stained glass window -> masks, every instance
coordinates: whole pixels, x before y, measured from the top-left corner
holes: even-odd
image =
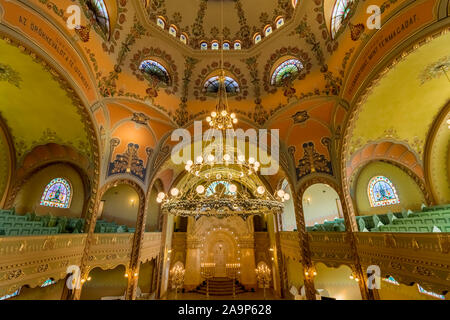
[[[417,285],[418,289],[420,293],[428,295],[438,299],[445,300],[445,296],[437,293],[425,290],[425,289],[418,284]]]
[[[256,34],[255,34],[254,38],[254,42],[255,44],[259,43],[262,39],[261,35],[258,33]]]
[[[157,24],[160,28],[165,29],[165,21],[160,17],[158,17],[157,20]]]
[[[219,76],[215,76],[210,78],[205,82],[204,87],[204,91],[207,93],[217,93],[219,89]],[[227,93],[234,94],[239,93],[240,89],[238,84],[233,78],[225,76],[225,86]]]
[[[276,25],[277,29],[284,25],[284,18],[280,17],[276,20]]]
[[[11,294],[10,294],[0,297],[0,301],[2,300],[6,300],[19,295],[20,293],[20,289],[17,290]]]
[[[187,36],[185,34],[181,34],[180,37],[180,41],[184,43],[185,44],[187,44]]]
[[[41,286],[42,288],[45,287],[52,286],[50,285],[56,284],[56,280],[55,282],[54,280],[50,278],[51,279],[46,280]]]
[[[201,50],[207,50],[208,48],[208,43],[206,42],[202,42],[201,45]]]
[[[213,41],[211,47],[212,50],[219,50],[219,43],[217,41]]]
[[[376,176],[371,179],[369,183],[368,190],[368,194],[370,203],[372,207],[376,207],[392,205],[400,203],[395,187],[389,179],[383,176]]]
[[[237,193],[235,192],[231,192],[230,189],[230,183],[227,181],[215,181],[209,185],[206,191],[206,196],[208,196],[208,197],[220,191],[216,189],[219,186],[223,188],[225,188],[223,194],[228,195],[234,195]]]
[[[271,34],[273,30],[271,26],[266,26],[266,28],[264,30],[264,34],[266,37],[270,35]]]
[[[90,0],[86,2],[86,3],[89,9],[93,15],[93,17],[102,30],[104,34],[108,36],[109,38],[110,30],[110,22],[108,12],[106,8],[106,6],[103,0]]]
[[[341,27],[344,20],[346,19],[350,12],[353,4],[353,0],[337,0],[334,7],[331,22],[331,29],[332,37],[334,38],[336,34],[339,30]]]
[[[235,42],[234,45],[234,49],[237,50],[241,50],[241,43],[239,42]]]
[[[42,196],[40,204],[42,206],[54,207],[59,208],[69,208],[70,206],[72,195],[72,190],[69,182],[62,178],[56,178],[51,181],[46,187]]]
[[[142,62],[140,66],[140,70],[148,75],[153,78],[155,78],[161,82],[166,83],[164,84],[169,85],[170,81],[170,77],[168,72],[167,72],[166,68],[159,63],[153,60],[146,60]]]
[[[271,84],[279,86],[283,84],[284,80],[288,78],[295,78],[303,67],[302,63],[299,60],[295,59],[289,59],[280,64],[275,70],[272,75]]]
[[[170,34],[175,37],[177,36],[177,31],[176,27],[172,25],[173,26],[170,26],[169,30],[169,34]]]
[[[391,276],[387,277],[389,278],[383,278],[383,281],[396,285],[401,285]]]

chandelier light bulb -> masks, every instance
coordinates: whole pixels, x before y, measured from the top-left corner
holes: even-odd
[[[250,164],[254,164],[256,160],[254,159],[256,158],[250,157],[248,161],[249,161]]]
[[[284,200],[286,201],[290,200],[290,195],[287,193],[285,193],[283,197]]]
[[[207,158],[207,159],[209,162],[213,162],[215,159],[214,155],[210,154],[209,154]]]
[[[165,194],[164,192],[160,192],[160,194],[159,192],[157,197],[160,199],[164,199],[166,195]]]
[[[285,191],[281,189],[279,190],[278,190],[277,194],[280,198],[284,198],[285,192]]]
[[[221,113],[221,114],[224,118],[227,114],[227,111],[225,110],[224,109]]]
[[[185,169],[186,171],[190,171],[191,170],[191,166],[187,165],[186,164]]]
[[[233,119],[237,118],[236,117],[235,113],[231,113],[230,117]]]
[[[209,115],[206,119],[206,120],[208,123],[211,122],[212,119]]]
[[[231,158],[229,154],[225,154],[223,158],[225,161],[230,161]]]
[[[193,165],[193,161],[192,160],[188,160],[186,164],[190,166],[192,166]]]
[[[171,195],[175,197],[179,195],[179,189],[175,188],[174,187],[171,191]]]
[[[233,193],[235,193],[237,190],[237,186],[233,184],[232,183],[229,187],[229,191]]]
[[[223,127],[222,123],[221,125],[220,123],[218,126],[219,129],[222,129]]]
[[[257,192],[261,195],[264,194],[265,190],[266,189],[262,186],[260,186],[257,188]]]
[[[222,178],[221,174],[217,174],[216,177],[217,179],[221,179]]]
[[[202,156],[198,156],[196,159],[196,162],[200,164],[203,162],[203,157]]]
[[[241,179],[243,176],[244,178],[244,173],[242,171],[240,174]]]
[[[260,167],[260,164],[257,160],[254,164],[255,167],[258,168]]]
[[[216,112],[212,112],[211,115],[212,118],[214,118],[218,115],[217,114]]]
[[[198,185],[200,186],[197,186],[196,190],[198,194],[203,194],[205,190],[205,187],[202,185]]]
[[[238,156],[238,160],[241,162],[245,161],[245,156],[241,154]]]
[[[238,121],[237,119],[233,119],[233,123],[235,124],[239,122]]]
[[[157,203],[162,203],[163,199],[162,198],[158,198],[156,199]]]
[[[213,126],[213,122],[211,121],[210,123],[209,121],[209,125],[212,127]]]

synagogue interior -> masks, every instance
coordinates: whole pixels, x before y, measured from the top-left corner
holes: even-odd
[[[450,0],[0,0],[0,300],[450,300],[450,43]]]

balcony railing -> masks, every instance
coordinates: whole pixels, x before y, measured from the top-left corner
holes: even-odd
[[[68,266],[80,266],[87,234],[61,234],[57,235],[43,236],[0,237],[0,297],[10,294],[25,285],[33,288],[41,285],[50,278],[56,281],[66,278]],[[90,252],[88,266],[90,270],[99,267],[105,270],[112,269],[121,264],[128,266],[131,255],[134,233],[119,233],[117,234],[94,234],[93,241]],[[141,257],[142,262],[156,258],[159,254],[161,239],[161,233],[145,233]]]

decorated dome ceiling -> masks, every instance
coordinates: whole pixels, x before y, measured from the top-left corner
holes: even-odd
[[[223,33],[224,40],[231,44],[230,49],[234,50],[236,41],[241,44],[239,48],[251,48],[255,43],[255,37],[260,35],[262,39],[270,35],[279,29],[292,18],[297,1],[289,0],[222,0],[196,0],[151,0],[144,4],[146,13],[152,22],[170,33],[175,32],[178,38],[182,35],[186,36],[186,44],[194,49],[212,48],[214,41],[220,41]],[[223,4],[223,31],[221,15]],[[207,44],[202,48],[201,43]]]

